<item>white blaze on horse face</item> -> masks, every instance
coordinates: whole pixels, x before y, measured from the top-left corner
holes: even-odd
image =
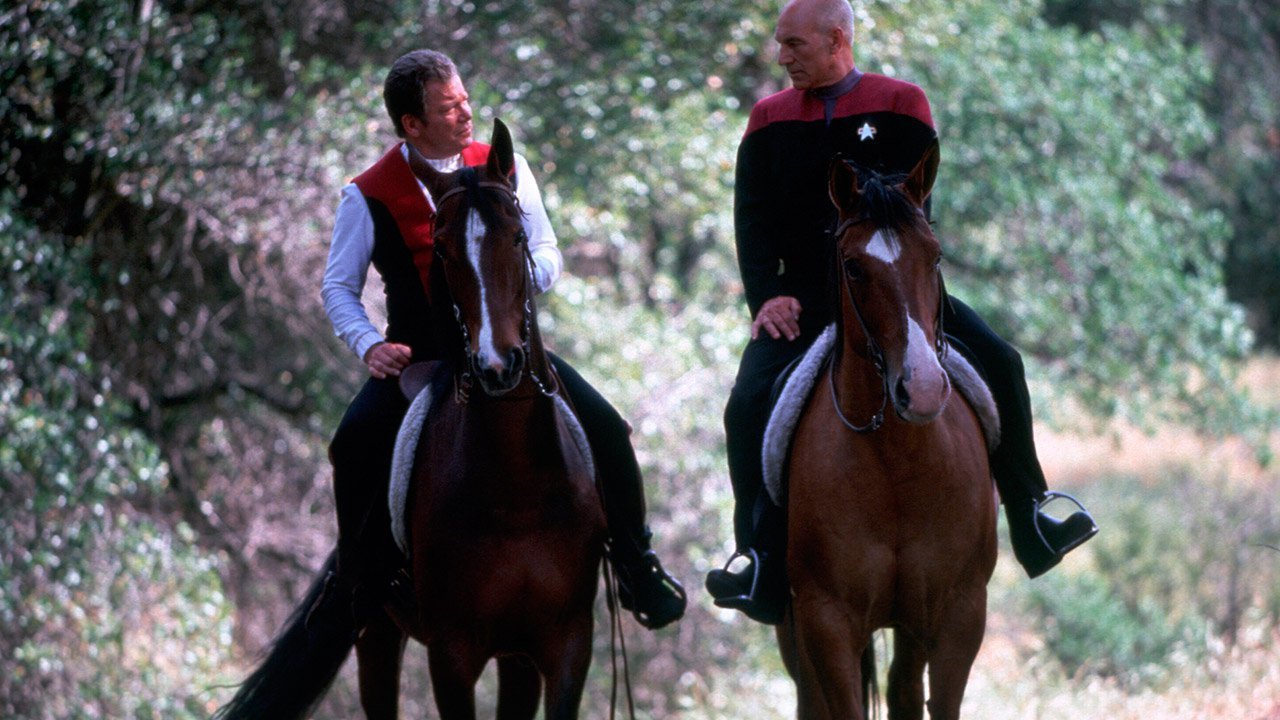
[[[882,228],[877,230],[868,243],[866,249],[867,254],[888,264],[893,264],[901,254],[901,246],[897,234],[888,229]]]
[[[467,254],[476,276],[478,288],[480,311],[480,327],[477,339],[477,353],[482,362],[491,363],[499,362],[500,355],[497,351],[494,342],[493,327],[488,299],[488,292],[484,282],[484,275],[481,270],[481,247],[488,229],[478,211],[472,208],[467,216],[466,229]]]
[[[905,419],[915,422],[927,422],[937,416],[944,408],[950,392],[950,382],[939,361],[936,350],[915,318],[908,316],[908,340],[903,367],[908,369],[905,374],[910,378],[906,387],[910,399],[908,407],[899,409]]]

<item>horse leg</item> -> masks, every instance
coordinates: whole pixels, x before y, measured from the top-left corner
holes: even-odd
[[[795,619],[792,607],[788,606],[784,613],[782,621],[776,626],[775,635],[778,642],[780,655],[785,669],[793,680],[797,679],[799,673],[798,664],[798,648],[795,627]]]
[[[804,720],[826,720],[828,716],[820,682],[812,664],[806,655],[797,633],[794,605],[789,605],[781,622],[775,631],[784,666],[797,688],[797,718]]]
[[[800,717],[805,718],[844,718],[863,719],[861,675],[861,653],[870,640],[870,632],[855,625],[852,616],[837,602],[822,597],[806,604],[799,598],[793,601],[799,652],[801,679],[797,684],[800,701]]]
[[[497,720],[531,720],[535,717],[541,696],[541,678],[536,668],[527,657],[508,656],[498,659],[498,691]]]
[[[546,680],[545,720],[577,720],[592,650],[593,616],[589,612],[583,614],[582,618],[559,628],[559,632],[547,634],[544,638],[538,664]]]
[[[441,720],[476,720],[475,696],[475,686],[488,660],[488,655],[464,642],[440,639],[428,646],[428,663],[435,701]]]
[[[958,593],[938,622],[939,631],[928,654],[930,698],[927,703],[932,720],[955,720],[959,718],[962,699],[972,665],[979,651],[985,631],[987,603],[987,591],[984,583],[975,587],[968,593]]]
[[[368,720],[394,720],[398,713],[398,700],[401,665],[407,637],[387,614],[379,612],[375,614],[356,642],[356,648],[361,705]]]
[[[896,628],[894,632],[894,645],[893,656],[888,675],[888,688],[886,696],[890,720],[922,720],[925,708],[924,691],[924,674],[926,663],[925,647],[920,642],[918,636],[903,628]]]

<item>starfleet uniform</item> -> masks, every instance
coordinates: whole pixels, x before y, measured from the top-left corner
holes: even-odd
[[[441,348],[429,328],[435,207],[429,192],[409,168],[407,148],[402,142],[342,189],[321,295],[336,334],[362,359],[384,336],[370,321],[360,298],[371,265],[384,281],[388,322],[385,340],[410,346],[413,360],[444,359],[453,348]],[[370,378],[349,405],[330,445],[339,527],[339,570],[349,564],[370,577],[387,577],[399,554],[391,539],[386,498],[395,439],[408,406],[395,377],[383,379]],[[649,549],[641,474],[629,438],[630,429],[614,407],[561,358],[547,353],[586,431],[600,479],[615,559],[637,565]],[[534,177],[524,157],[516,154],[514,175],[538,293],[549,289],[561,273],[562,259]],[[453,158],[427,161],[443,173],[486,163],[490,146],[474,142]]]
[[[738,258],[747,301],[753,319],[765,301],[778,296],[793,296],[801,303],[801,336],[794,341],[772,338],[764,331],[746,346],[725,413],[729,467],[736,500],[735,531],[739,547],[779,551],[785,543],[785,524],[769,519],[772,505],[763,492],[760,449],[770,407],[767,399],[780,372],[811,345],[823,328],[834,320],[833,261],[836,212],[827,192],[828,165],[836,154],[885,175],[909,173],[937,137],[925,92],[913,83],[855,70],[835,85],[810,91],[788,89],[765,98],[754,107],[739,148],[735,186],[735,224]],[[1042,496],[1047,487],[1034,451],[1029,401],[1020,356],[970,309],[952,298],[943,317],[949,340],[987,376],[1000,413],[1004,436],[991,462],[1004,502]]]
[[[827,93],[788,89],[763,99],[754,107],[738,153],[735,186],[735,229],[739,264],[752,318],[766,300],[780,295],[796,297],[803,307],[802,318],[808,329],[820,329],[832,320],[825,280],[830,273],[835,209],[827,194],[828,167],[832,158],[839,153],[866,167],[884,173],[908,173],[936,137],[927,98],[918,86],[881,75],[856,71]],[[838,91],[843,83],[850,89],[834,98],[822,96]]]

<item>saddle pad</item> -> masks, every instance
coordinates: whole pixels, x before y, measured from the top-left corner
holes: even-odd
[[[433,387],[428,383],[414,398],[402,422],[396,438],[392,462],[388,498],[392,533],[397,545],[405,555],[409,555],[405,517],[407,498],[418,441],[433,400]]]
[[[406,517],[407,502],[416,450],[433,401],[433,387],[429,383],[415,397],[404,417],[395,443],[388,497],[392,533],[398,547],[408,557],[409,551]],[[554,401],[567,426],[573,441],[584,459],[590,476],[595,478],[595,466],[585,431],[579,420],[566,401],[557,393]]]
[[[822,368],[834,348],[836,339],[835,324],[828,326],[809,348],[792,374],[787,380],[771,413],[764,435],[761,460],[765,485],[772,500],[781,507],[785,504],[785,465],[796,425]],[[988,452],[992,452],[999,445],[1000,427],[996,405],[986,384],[970,362],[958,352],[947,352],[942,363],[951,380],[953,388],[961,392],[975,412],[985,435]]]

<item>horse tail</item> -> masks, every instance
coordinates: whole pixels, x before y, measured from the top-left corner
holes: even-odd
[[[305,598],[293,611],[262,662],[240,686],[234,697],[214,714],[214,720],[232,720],[301,719],[307,717],[331,685],[354,644],[357,628],[350,604],[341,593],[325,592],[337,563],[336,549],[330,556],[309,589]]]
[[[861,659],[862,692],[863,704],[863,718],[879,717],[879,688],[876,664],[876,660],[873,635],[872,641],[867,643]]]

